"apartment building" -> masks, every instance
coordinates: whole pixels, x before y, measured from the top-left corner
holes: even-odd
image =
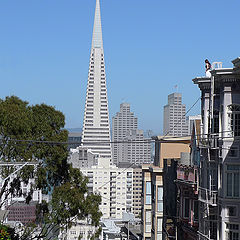
[[[163,169],[164,165],[164,159],[180,159],[182,152],[189,152],[190,150],[189,146],[190,142],[190,137],[184,137],[178,138],[166,136],[159,136],[153,138],[155,141],[155,156],[154,163],[149,165],[146,164],[142,166],[143,185],[142,196],[142,227],[141,225],[142,239],[145,240],[162,240],[163,235],[164,231],[163,224],[163,187],[164,189],[163,181],[164,173]]]
[[[89,168],[82,168],[81,171],[89,180],[88,185],[89,191],[96,192],[100,194],[102,198],[102,202],[100,206],[100,209],[103,214],[103,218],[122,218],[122,212],[131,212],[133,205],[133,192],[132,194],[133,186],[133,168],[119,168],[111,163],[110,159],[103,158],[99,158],[97,165],[93,166]]]
[[[142,206],[141,202],[142,186],[142,168],[138,167],[133,167],[133,204],[132,213],[136,216],[134,217],[140,218],[141,216],[141,210]]]
[[[200,154],[199,147],[200,131],[201,121],[197,118],[193,120],[192,128],[191,145],[191,151],[190,158],[185,160],[181,159],[177,164],[176,174],[177,172],[176,180],[176,184],[178,192],[177,205],[177,217],[178,221],[175,227],[177,227],[177,239],[183,239],[196,240],[200,237],[198,236],[199,216],[199,205],[198,196],[199,190],[198,186],[199,178]]]
[[[222,68],[220,64],[211,64],[215,66],[211,71],[211,77],[199,77],[192,80],[198,86],[201,92],[202,132],[199,146],[200,150],[199,190],[199,240],[211,239],[226,240],[240,239],[240,166],[239,155],[240,146],[239,144],[240,132],[240,57],[232,61],[234,67],[230,68]]]

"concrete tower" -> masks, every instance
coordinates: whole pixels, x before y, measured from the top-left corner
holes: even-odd
[[[85,105],[84,120],[83,124],[82,145],[87,147],[93,153],[97,155],[102,158],[111,158],[110,130],[109,120],[108,103],[106,82],[105,69],[104,56],[102,36],[102,31],[100,9],[100,4],[99,0],[96,0],[96,6],[94,24],[92,40],[92,46],[91,51],[89,68],[87,89]]]
[[[134,116],[134,113],[130,112],[130,104],[128,103],[122,103],[120,106],[120,112],[117,112],[115,116],[112,119],[112,139],[114,142],[123,141],[126,136],[127,131],[130,130],[136,130],[138,127],[138,121],[137,117]],[[120,162],[124,162],[124,153],[123,144],[120,143],[116,144],[112,143],[113,151],[113,160],[114,164],[118,164]]]
[[[188,135],[188,127],[186,123],[186,108],[184,104],[182,104],[182,97],[181,93],[173,93],[169,95],[168,96],[168,104],[164,106],[164,130],[163,134],[165,135],[166,134],[172,136],[181,136]]]

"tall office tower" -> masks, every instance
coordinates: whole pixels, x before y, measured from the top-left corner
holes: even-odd
[[[130,130],[136,130],[138,126],[138,121],[137,117],[134,116],[134,113],[130,112],[130,104],[128,103],[122,103],[120,106],[120,112],[117,112],[115,116],[112,119],[112,139],[114,142],[123,141],[123,140],[126,136],[127,131]],[[122,144],[118,143],[114,144],[113,142],[112,146],[113,152],[113,160],[114,164],[118,164],[120,162],[124,162],[124,149],[122,148]]]
[[[173,93],[169,95],[168,96],[168,104],[164,106],[164,135],[175,136],[181,136],[188,135],[188,127],[186,123],[186,108],[184,104],[182,104],[182,97],[181,93]]]
[[[96,0],[96,6],[93,32],[92,43],[89,68],[87,89],[85,105],[83,128],[82,139],[82,145],[87,147],[93,153],[97,155],[102,158],[111,158],[110,130],[109,119],[108,105],[107,92],[105,70],[104,56],[102,36],[101,18],[100,11],[100,5],[99,0]]]

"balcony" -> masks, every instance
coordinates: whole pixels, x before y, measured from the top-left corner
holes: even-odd
[[[202,137],[200,142],[199,145],[200,148],[204,148],[219,149],[219,134],[215,133],[211,133],[213,134],[209,134],[209,136],[205,135],[206,136]]]
[[[178,166],[177,169],[177,182],[184,182],[190,184],[196,184],[197,182],[197,169],[194,169],[194,167],[188,166]]]
[[[203,188],[199,187],[199,194],[198,196],[200,201],[210,205],[213,206],[217,206],[217,193],[219,192],[215,191],[211,191],[208,189]]]

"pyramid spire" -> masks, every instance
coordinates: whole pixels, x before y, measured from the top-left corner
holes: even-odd
[[[82,145],[88,148],[92,153],[97,155],[103,158],[111,158],[110,128],[109,118],[108,103],[106,80],[105,69],[104,55],[102,37],[102,32],[100,10],[100,5],[99,0],[96,0],[96,5],[93,35],[89,66],[88,79],[86,98],[85,105],[83,128],[82,137]]]
[[[102,33],[101,19],[100,6],[100,1],[98,0],[96,0],[96,6],[95,13],[94,24],[93,33],[92,44],[92,48],[103,48]]]

